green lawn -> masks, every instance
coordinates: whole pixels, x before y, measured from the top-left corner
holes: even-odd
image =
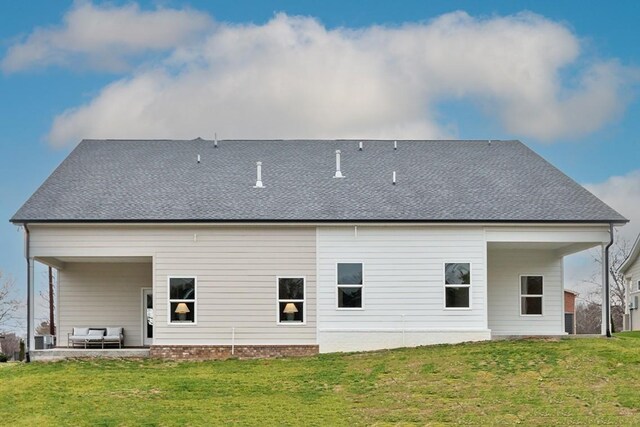
[[[152,360],[103,360],[21,364],[0,364],[0,423],[16,425],[150,425],[319,425],[458,424],[592,425],[597,424],[640,425],[640,333],[623,333],[612,339],[569,339],[558,341],[509,341],[437,346],[379,352],[321,356],[308,358],[251,361],[167,362]]]

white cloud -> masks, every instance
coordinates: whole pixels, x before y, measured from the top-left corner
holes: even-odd
[[[620,176],[614,176],[601,183],[584,185],[586,188],[606,203],[618,211],[630,221],[627,225],[619,229],[621,237],[626,239],[632,243],[636,237],[640,232],[640,169],[639,169]]]
[[[58,27],[37,28],[22,42],[10,47],[1,64],[2,71],[13,72],[52,65],[86,68],[94,68],[111,71],[122,71],[129,67],[128,62],[132,56],[152,51],[161,51],[174,48],[201,36],[205,30],[212,26],[211,18],[206,14],[191,10],[159,9],[151,11],[141,11],[137,4],[130,4],[120,7],[109,5],[98,6],[86,1],[77,1],[63,19],[63,25]]]
[[[624,106],[623,92],[631,71],[610,60],[590,62],[580,56],[581,45],[577,37],[564,26],[528,12],[512,16],[478,19],[457,11],[426,23],[407,24],[399,27],[374,26],[357,30],[344,28],[327,29],[315,19],[278,14],[264,25],[215,25],[200,42],[180,46],[161,62],[151,63],[103,89],[92,101],[56,116],[47,139],[56,146],[76,143],[83,138],[176,138],[211,137],[214,131],[226,138],[428,138],[455,137],[438,121],[437,108],[440,101],[456,99],[473,101],[486,107],[487,112],[515,135],[545,140],[576,136],[596,130],[620,113]],[[569,66],[575,67],[578,60],[586,66],[576,72],[579,83],[570,88],[564,85],[559,72]]]
[[[586,184],[585,187],[595,195],[631,221],[618,229],[617,239],[624,239],[630,246],[634,242],[640,230],[640,169],[620,176],[613,176],[602,182],[593,184]],[[580,291],[586,299],[592,292],[597,291],[597,287],[590,282],[594,277],[599,280],[600,266],[592,260],[596,257],[600,257],[600,249],[596,248],[570,256],[565,261],[565,273],[566,287]]]

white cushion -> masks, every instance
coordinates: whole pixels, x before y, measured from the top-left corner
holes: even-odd
[[[114,341],[119,342],[120,340],[120,335],[108,335],[103,337],[105,341]]]
[[[92,336],[100,336],[100,337],[104,336],[105,332],[105,330],[103,329],[92,329],[90,328],[87,335]]]
[[[86,335],[80,335],[82,336],[77,335],[73,335],[68,338],[72,341],[83,341],[89,337]]]
[[[118,336],[122,334],[122,327],[107,327],[106,330],[106,335],[109,336],[115,336],[120,337]]]
[[[84,336],[88,335],[89,331],[89,328],[87,327],[74,327],[73,330],[73,336]]]

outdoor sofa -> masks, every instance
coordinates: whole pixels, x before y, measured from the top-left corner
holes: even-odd
[[[68,347],[74,347],[78,346],[86,348],[93,346],[100,346],[104,349],[106,345],[118,345],[119,349],[123,347],[124,341],[124,327],[74,327],[71,333],[68,334]]]

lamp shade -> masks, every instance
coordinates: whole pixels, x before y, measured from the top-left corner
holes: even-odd
[[[175,311],[175,313],[180,314],[185,314],[190,312],[190,310],[187,305],[186,303],[179,303],[176,308]]]
[[[287,303],[283,311],[283,313],[288,314],[297,313],[298,311],[298,310],[294,303]]]

